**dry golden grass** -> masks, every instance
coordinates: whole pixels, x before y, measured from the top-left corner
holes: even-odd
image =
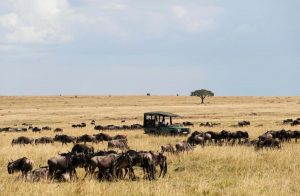
[[[10,143],[13,138],[24,135],[36,138],[45,135],[54,137],[55,133],[51,132],[34,133],[29,132],[25,133],[0,133],[0,195],[152,195],[300,195],[300,178],[299,172],[300,166],[300,144],[293,142],[289,144],[283,143],[283,150],[276,150],[254,151],[252,147],[236,146],[208,146],[204,149],[197,147],[195,151],[189,154],[173,155],[168,156],[169,169],[166,177],[152,182],[142,180],[131,182],[127,180],[113,183],[105,182],[99,182],[95,180],[82,180],[84,173],[83,169],[78,169],[80,180],[73,183],[51,183],[47,182],[31,183],[16,181],[16,175],[8,175],[6,167],[8,160],[27,156],[35,161],[35,167],[46,164],[48,158],[60,152],[70,150],[72,146],[62,146],[57,143],[53,145],[27,146],[11,146]],[[65,134],[73,135],[92,134],[97,133],[92,126],[82,129],[72,129],[70,124],[82,122],[89,123],[92,118],[99,124],[105,125],[109,124],[122,125],[121,120],[125,119],[127,124],[142,123],[144,112],[159,110],[173,112],[183,116],[176,122],[189,121],[197,123],[209,121],[214,122],[220,122],[221,125],[210,130],[220,130],[224,129],[233,131],[238,129],[228,127],[240,120],[251,120],[252,126],[243,129],[249,132],[251,138],[255,138],[265,131],[270,129],[291,128],[280,124],[283,119],[300,117],[300,97],[216,97],[208,99],[206,105],[199,105],[199,99],[192,97],[161,97],[157,96],[145,97],[124,97],[120,96],[102,97],[81,96],[77,97],[0,97],[0,127],[19,125],[25,122],[40,126],[62,127]],[[132,149],[145,150],[160,150],[160,145],[168,143],[174,143],[186,139],[182,137],[151,137],[143,134],[142,130],[137,131],[110,131],[111,135],[119,133],[128,135],[130,145]],[[97,149],[106,149],[106,143],[93,146]],[[192,130],[208,130],[208,128],[199,128],[197,124]]]

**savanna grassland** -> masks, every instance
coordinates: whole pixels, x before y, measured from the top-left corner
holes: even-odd
[[[142,179],[132,182],[128,180],[116,182],[99,182],[95,180],[83,180],[84,170],[78,168],[79,180],[71,183],[58,183],[44,182],[36,183],[22,182],[15,179],[19,174],[8,175],[6,167],[8,160],[27,156],[35,161],[35,169],[40,165],[46,165],[47,159],[61,152],[71,151],[72,145],[63,146],[57,142],[53,145],[25,146],[11,146],[11,139],[23,135],[35,138],[43,136],[55,136],[53,131],[34,133],[30,131],[22,133],[0,133],[0,195],[300,195],[300,142],[284,143],[281,150],[269,150],[255,151],[253,147],[241,146],[217,146],[211,145],[204,148],[198,147],[192,153],[176,155],[168,155],[168,172],[166,177],[150,182]],[[147,96],[79,96],[75,99],[75,96],[50,96],[48,97],[0,97],[0,127],[14,126],[21,127],[21,123],[31,123],[35,126],[60,127],[64,129],[64,134],[73,135],[93,134],[97,133],[89,123],[92,119],[96,119],[96,124],[106,125],[110,124],[121,125],[138,123],[142,124],[144,112],[153,111],[162,111],[173,112],[182,116],[174,122],[192,121],[196,124],[192,129],[205,131],[209,130],[220,131],[224,129],[232,131],[241,130],[247,130],[252,140],[267,130],[277,130],[283,128],[296,130],[300,128],[280,124],[284,118],[300,118],[300,97],[215,97],[207,99],[205,105],[199,105],[200,100],[195,97]],[[110,135],[119,134],[127,134],[130,148],[140,150],[160,150],[161,144],[174,143],[187,139],[183,137],[156,137],[143,134],[143,129],[134,131],[107,131]],[[250,127],[238,128],[229,127],[241,120],[248,120],[252,123]],[[212,128],[199,128],[199,122],[219,122],[222,125]],[[73,123],[87,122],[88,126],[82,129],[70,128]],[[107,142],[94,145],[95,149],[104,150],[107,146]],[[141,169],[137,167],[138,176],[142,178]],[[120,122],[126,120],[125,124]]]

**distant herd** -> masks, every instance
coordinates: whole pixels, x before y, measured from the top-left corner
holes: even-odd
[[[9,161],[7,168],[9,175],[17,172],[21,172],[20,179],[33,182],[44,180],[49,180],[59,182],[67,182],[78,179],[76,171],[76,168],[84,168],[86,173],[85,177],[95,178],[102,181],[104,180],[115,181],[123,179],[127,176],[130,180],[134,180],[138,179],[134,171],[136,167],[141,168],[144,174],[143,178],[149,180],[154,180],[156,177],[156,168],[158,165],[160,169],[158,177],[164,177],[167,172],[168,167],[166,153],[177,154],[192,151],[198,145],[203,148],[207,145],[237,145],[252,146],[257,150],[265,148],[274,149],[281,149],[282,142],[291,142],[293,138],[296,143],[300,136],[300,131],[294,131],[282,129],[277,131],[271,130],[266,132],[254,140],[250,140],[249,135],[247,131],[232,131],[223,130],[218,132],[212,131],[195,131],[184,141],[178,142],[174,144],[166,144],[161,146],[161,152],[132,150],[128,144],[128,140],[126,135],[116,135],[112,136],[103,132],[92,135],[85,134],[77,137],[63,134],[58,134],[53,137],[45,137],[33,138],[22,136],[16,138],[11,141],[11,145],[27,145],[52,144],[57,141],[63,145],[73,144],[71,151],[66,153],[60,153],[48,159],[47,166],[41,166],[37,169],[33,169],[34,161],[26,157],[23,157],[14,161]],[[53,129],[47,126],[40,128],[26,124],[30,128],[11,128],[9,127],[0,129],[0,132],[14,132],[31,130],[34,132],[48,131],[63,132],[63,128],[57,128]],[[138,124],[118,126],[111,125],[105,126],[95,125],[94,119],[91,123],[95,130],[116,130],[123,129],[130,130],[143,128],[143,126]],[[94,147],[86,143],[97,143],[107,141],[107,151],[94,151]],[[299,125],[300,119],[295,120],[289,119],[284,120],[282,124],[289,124],[293,126]],[[205,122],[199,126],[210,127],[220,125],[217,123]],[[249,121],[240,121],[237,126],[242,127],[251,125]],[[86,123],[72,124],[72,128],[81,128],[86,127]],[[190,122],[184,122],[183,125],[188,126],[195,126]],[[114,150],[120,150],[119,153]]]

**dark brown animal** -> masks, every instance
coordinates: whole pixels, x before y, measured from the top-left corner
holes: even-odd
[[[27,144],[33,144],[34,140],[35,139],[27,137],[21,136],[17,138],[12,140],[11,145],[14,146],[16,144],[24,145]]]
[[[35,145],[40,144],[53,144],[54,143],[54,139],[50,137],[43,137],[35,139]]]
[[[22,176],[26,176],[28,172],[32,170],[33,168],[33,164],[34,164],[33,160],[30,159],[26,157],[24,157],[14,161],[9,161],[8,165],[7,166],[8,172],[9,174],[13,174],[15,172],[21,171],[22,175]]]

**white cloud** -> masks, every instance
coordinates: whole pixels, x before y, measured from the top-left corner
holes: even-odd
[[[0,7],[5,7],[5,12],[0,15],[0,44],[39,43],[60,43],[69,42],[80,36],[92,35],[96,37],[110,38],[131,39],[150,37],[159,37],[172,34],[176,34],[176,32],[196,33],[212,29],[216,26],[216,18],[223,11],[222,8],[214,6],[202,6],[197,4],[173,5],[168,2],[146,2],[135,3],[132,1],[119,1],[113,0],[109,1],[101,0],[79,0],[75,1],[67,0],[9,0],[0,2]]]
[[[223,9],[219,7],[213,6],[197,6],[193,7],[191,6],[173,5],[171,8],[172,12],[177,20],[187,31],[192,32],[200,32],[211,29],[216,25],[216,19],[223,11]]]
[[[36,43],[59,42],[63,42],[68,41],[72,38],[70,36],[66,35],[63,27],[64,21],[64,16],[67,20],[70,14],[68,1],[66,0],[11,0],[10,7],[6,14],[0,16],[0,33],[1,37],[0,40],[1,42],[16,43]]]

